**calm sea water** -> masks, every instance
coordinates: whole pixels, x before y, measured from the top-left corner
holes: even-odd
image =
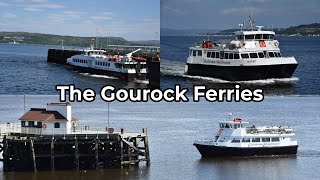
[[[89,87],[98,91],[105,85],[112,85],[118,88],[131,88],[140,87],[144,88],[148,86],[146,82],[127,82],[119,80],[114,77],[83,73],[79,73],[71,70],[68,66],[55,64],[51,63],[47,63],[47,53],[49,48],[61,48],[61,46],[26,45],[24,44],[0,44],[0,68],[1,72],[0,79],[1,84],[0,89],[0,94],[7,94],[11,95],[22,94],[58,94],[54,87],[58,84],[75,84],[76,87],[84,89]]]
[[[320,95],[320,85],[319,87],[320,80],[319,73],[320,75],[320,67],[318,63],[320,59],[320,37],[277,37],[280,43],[280,49],[283,56],[294,56],[299,64],[292,78],[282,79],[274,79],[240,82],[235,82],[242,84],[243,87],[254,88],[263,88],[266,94],[273,95]],[[184,69],[189,50],[188,48],[196,42],[198,43],[207,38],[208,37],[187,37],[161,36],[161,72],[163,76],[161,80],[161,87],[173,86],[175,84],[180,84],[184,87],[190,88],[194,85],[199,84],[214,88],[234,87],[234,83],[227,82],[219,79],[204,77],[196,77],[184,75]],[[218,37],[209,39],[217,41],[231,40],[232,37]]]
[[[320,144],[318,140],[320,136],[318,129],[320,118],[319,112],[320,106],[320,97],[267,97],[263,102],[257,103],[252,102],[248,103],[211,103],[206,101],[183,103],[152,102],[138,103],[124,102],[126,103],[114,102],[110,103],[110,124],[117,130],[124,127],[126,131],[140,131],[144,127],[148,128],[151,160],[151,166],[147,168],[143,162],[137,167],[110,170],[88,171],[79,171],[37,172],[16,172],[4,173],[0,164],[2,179],[26,179],[43,180],[58,179],[62,180],[85,179],[175,179],[317,179],[320,175],[319,169],[320,159]],[[196,148],[192,145],[195,139],[205,139],[213,137],[218,127],[218,122],[227,118],[230,111],[236,116],[251,122],[256,125],[291,125],[295,131],[299,146],[297,156],[281,157],[226,158],[216,159],[202,159]],[[90,103],[73,103],[73,116],[79,119],[79,123],[88,124],[93,128],[103,129],[107,122],[107,103],[100,100]],[[23,96],[0,96],[0,123],[15,122],[24,113]],[[26,96],[26,109],[33,107],[44,107],[49,102],[57,102],[58,96]]]

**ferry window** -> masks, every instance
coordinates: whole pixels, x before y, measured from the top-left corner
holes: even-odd
[[[229,59],[233,59],[233,53],[230,53],[229,55]]]
[[[235,143],[240,143],[240,139],[235,138],[230,142]]]
[[[223,59],[224,55],[224,52],[221,51],[220,54],[220,59]]]
[[[207,52],[207,57],[210,58],[211,56],[211,52]]]
[[[239,54],[234,54],[234,59],[240,59]]]
[[[238,40],[244,40],[244,35],[239,35],[238,38]]]
[[[257,53],[250,53],[250,58],[258,58],[258,57]]]
[[[198,51],[197,55],[200,56],[202,56],[202,50],[198,50]]]
[[[252,142],[260,142],[260,138],[252,138]]]
[[[219,54],[220,56],[219,52],[216,52],[216,58],[220,58],[220,57]]]
[[[279,57],[277,52],[274,52],[275,57]]]
[[[270,142],[270,138],[262,138],[262,142]]]
[[[255,39],[262,39],[262,34],[256,34],[255,37]]]
[[[242,142],[250,142],[250,138],[244,138],[243,137]]]
[[[223,128],[223,124],[219,124],[220,128]]]
[[[271,138],[272,142],[279,142],[279,140],[280,142],[279,137],[273,137],[275,138]]]
[[[264,54],[261,52],[258,53],[259,58],[264,58]]]
[[[269,57],[275,57],[273,52],[269,52]]]
[[[192,52],[193,56],[196,56],[196,52],[198,51],[193,50]]]
[[[245,39],[247,40],[247,39],[251,40],[249,39],[254,39],[254,35],[245,35]]]
[[[278,56],[281,57],[282,57],[281,53],[279,52],[278,51]]]
[[[241,55],[242,59],[249,58],[249,55],[246,53],[242,54]]]
[[[60,123],[54,123],[54,128],[60,128]]]
[[[211,58],[215,58],[216,56],[216,52],[212,52],[211,54]]]
[[[229,55],[229,53],[224,53],[224,59],[228,59]]]
[[[263,34],[263,39],[269,39],[268,34]]]
[[[234,129],[237,129],[237,124],[234,124]]]
[[[229,124],[225,124],[225,128],[230,128]]]

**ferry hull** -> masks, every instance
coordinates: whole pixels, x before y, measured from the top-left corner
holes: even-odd
[[[294,72],[298,64],[284,64],[276,65],[254,66],[219,66],[211,65],[193,64],[187,63],[188,68],[187,75],[202,76],[217,78],[230,81],[240,81],[257,80],[275,78],[290,78]]]
[[[210,145],[193,144],[195,145],[202,156],[202,157],[207,158],[229,157],[248,156],[256,156],[277,155],[292,155],[297,154],[297,150],[298,146],[297,145],[293,146],[273,147],[252,147],[248,148],[240,147],[242,148],[234,147],[226,147]]]
[[[141,75],[134,74],[124,73],[112,71],[96,69],[85,67],[83,67],[71,65],[73,68],[74,69],[80,72],[89,73],[93,74],[106,75],[116,77],[123,80],[128,81],[133,81],[138,79],[139,80],[146,80],[146,74],[139,74]]]

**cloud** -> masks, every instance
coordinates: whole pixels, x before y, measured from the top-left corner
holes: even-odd
[[[54,21],[60,22],[61,21],[77,19],[81,18],[81,15],[86,14],[85,12],[75,11],[64,11],[61,13],[49,14],[48,17],[49,20]]]
[[[0,2],[0,7],[6,7],[11,5],[9,4],[4,2]]]
[[[5,13],[3,14],[2,15],[3,18],[12,19],[17,17],[18,16],[12,13]]]
[[[241,13],[239,14],[248,13],[246,14],[252,13],[257,14],[265,12],[266,10],[260,8],[252,7],[239,7],[235,8],[228,8],[220,11],[220,13],[225,14],[237,14]]]
[[[111,20],[112,18],[113,13],[111,12],[105,12],[101,14],[96,16],[90,16],[90,19],[95,20]]]
[[[23,6],[25,11],[37,12],[41,12],[46,10],[47,9],[57,9],[64,8],[64,6],[56,3],[52,3],[46,0],[32,0],[31,3],[32,4],[26,3],[21,5]]]

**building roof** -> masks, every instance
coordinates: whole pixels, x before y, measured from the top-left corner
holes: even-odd
[[[62,115],[59,112],[55,111],[47,111],[46,109],[32,108],[31,109],[31,110],[24,114],[19,120],[26,121],[50,121],[54,122],[59,121],[67,121],[67,119]],[[76,119],[72,118],[72,121],[76,121]]]

